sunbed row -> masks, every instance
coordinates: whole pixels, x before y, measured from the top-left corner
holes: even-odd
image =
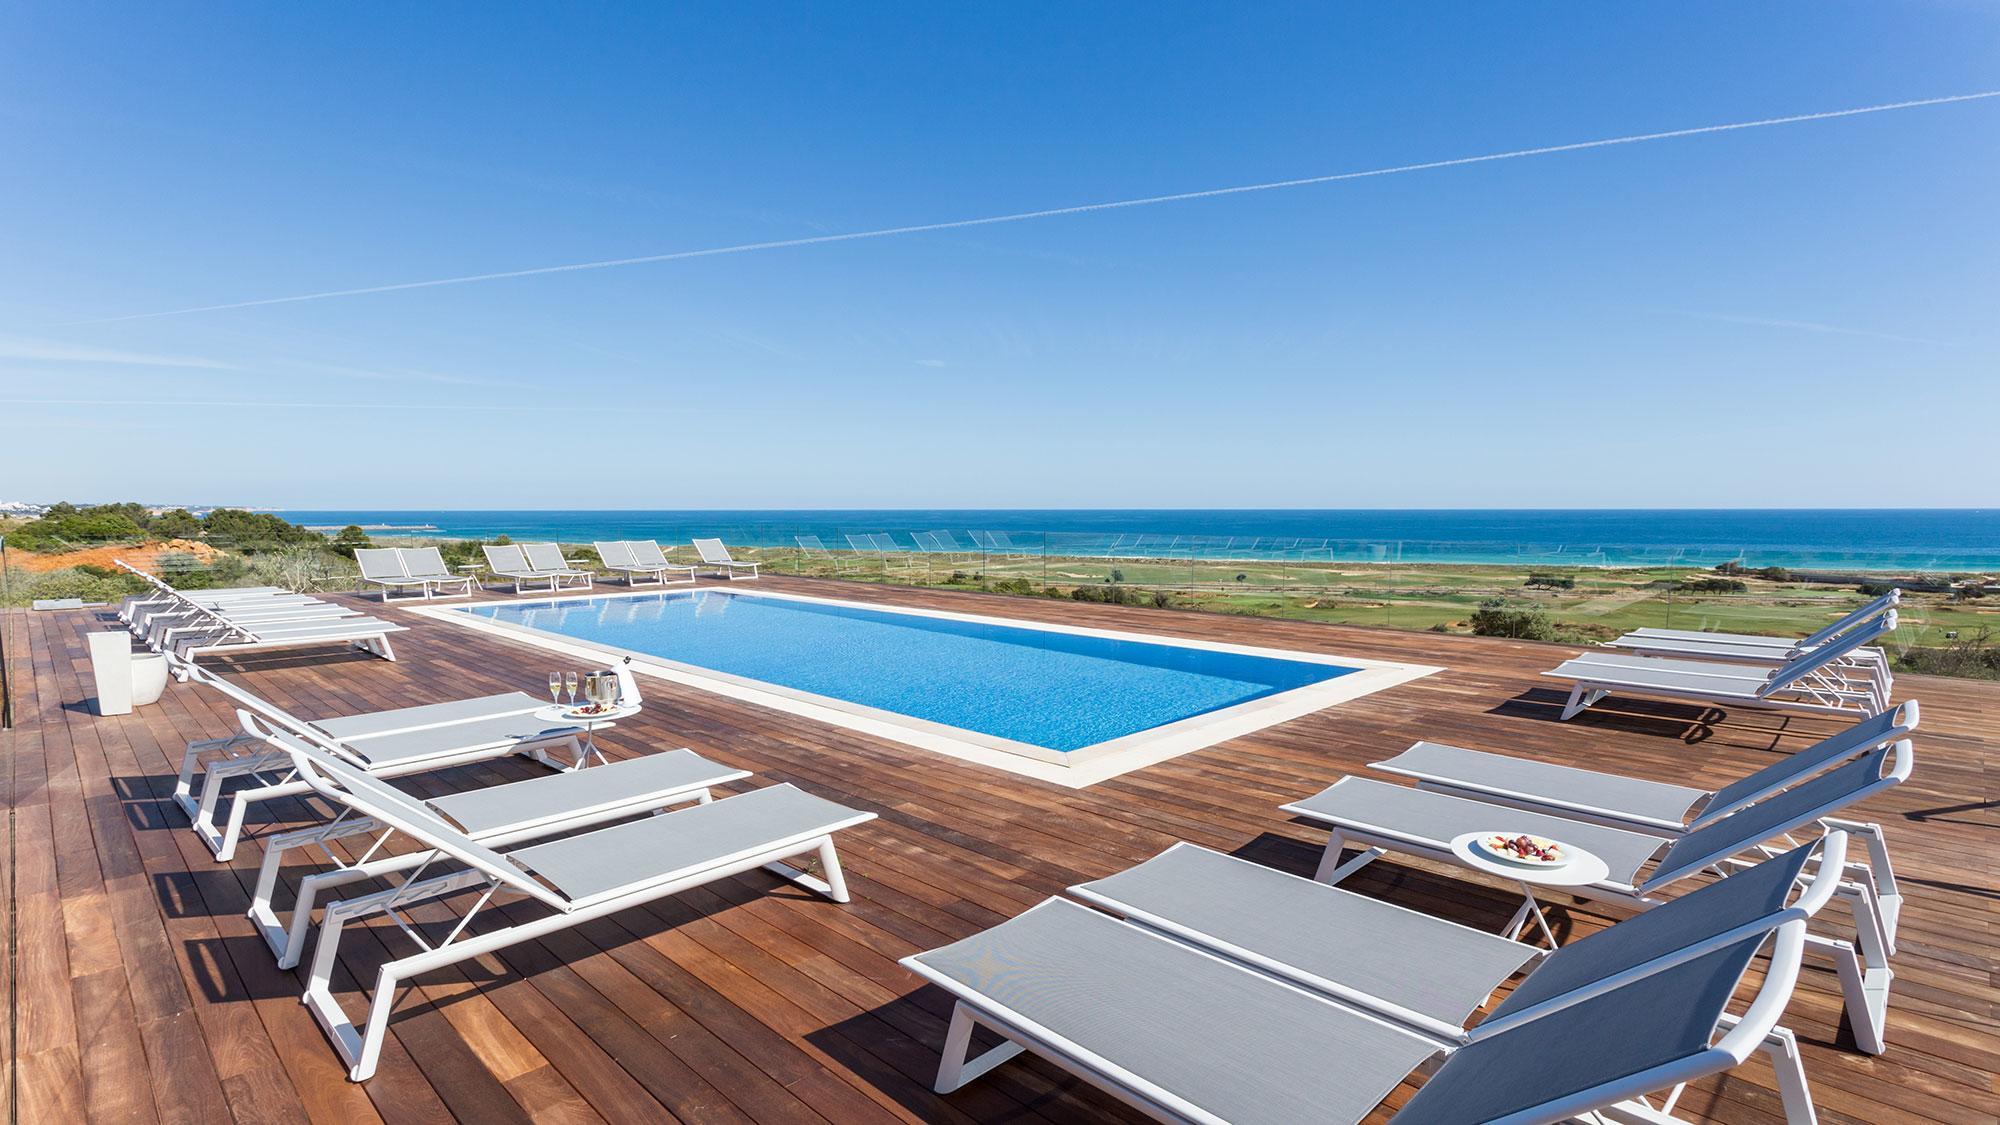
[[[182,591],[151,574],[121,561],[117,564],[154,587],[152,593],[125,598],[119,609],[119,618],[148,648],[174,657],[176,668],[186,668],[201,655],[333,644],[352,645],[390,660],[396,659],[388,636],[407,627],[371,617],[345,606],[270,586]]]
[[[936,1088],[951,1091],[1026,1049],[1162,1119],[1202,1121],[1362,1120],[1410,1076],[1430,1074],[1397,1116],[1420,1121],[1549,1121],[1599,1109],[1613,1120],[1671,1121],[1658,1104],[1631,1100],[1733,1067],[1761,1047],[1776,1067],[1787,1120],[1816,1120],[1794,1041],[1777,1022],[1806,953],[1832,960],[1858,1047],[1882,1052],[1900,897],[1880,826],[1837,819],[1837,814],[1908,777],[1918,706],[1908,701],[1712,792],[1422,742],[1375,767],[1418,780],[1416,788],[1351,776],[1283,810],[1330,830],[1317,878],[1309,881],[1183,843],[1124,873],[1068,890],[1095,910],[1057,898],[969,939],[903,961],[957,1000]],[[1550,951],[1520,943],[1521,913],[1500,937],[1340,890],[1334,884],[1388,850],[1458,864],[1453,839],[1498,827],[1560,838],[1607,860],[1608,876],[1573,892],[1633,912],[1602,932]],[[1806,921],[1834,896],[1846,901],[1855,929],[1840,938],[1807,931]],[[1740,1018],[1725,1010],[1760,947],[1768,956],[1763,982]],[[1525,971],[1506,998],[1474,1026],[1466,1023],[1501,984]],[[975,1026],[1000,1035],[1002,1045],[969,1059]],[[1815,832],[1819,840],[1781,853],[1770,845]]]
[[[840,903],[849,900],[833,835],[875,817],[781,783],[716,800],[711,788],[752,776],[708,760],[685,748],[585,768],[575,758],[555,774],[427,800],[388,785],[387,778],[520,752],[544,761],[551,746],[575,743],[576,729],[517,722],[532,698],[514,693],[311,722],[298,719],[235,684],[189,665],[189,677],[227,697],[237,710],[241,735],[189,746],[174,795],[221,859],[231,854],[248,804],[281,796],[318,796],[336,813],[327,823],[272,836],[266,843],[250,914],[283,967],[299,965],[317,907],[318,933],[302,996],[358,1082],[375,1071],[399,987],[412,977],[761,867]],[[378,968],[365,1018],[357,1023],[335,997],[332,984],[344,926],[380,913],[398,922],[426,904],[468,893],[474,900],[448,934]],[[331,865],[304,877],[286,914],[276,901],[284,864],[309,848],[326,854]],[[503,922],[470,928],[497,896],[523,897],[542,909],[526,920],[512,907]],[[218,793],[232,781],[230,828],[218,835],[211,820]],[[328,893],[364,879],[385,882],[386,889],[336,899]],[[344,861],[333,846],[350,837],[356,858]],[[786,862],[811,856],[817,875]],[[636,700],[637,685],[625,671],[620,678]]]
[[[1839,715],[1878,714],[1889,708],[1893,681],[1886,656],[1871,643],[1897,629],[1900,592],[1894,589],[1809,637],[1793,640],[1746,635],[1642,629],[1627,634],[1610,644],[1626,651],[1591,650],[1544,674],[1572,685],[1560,718],[1567,720],[1611,694]]]
[[[469,574],[451,574],[438,547],[417,548],[365,548],[354,552],[360,570],[356,590],[379,585],[383,600],[426,600],[473,595],[477,580]],[[486,569],[496,578],[510,582],[516,595],[536,588],[553,594],[566,589],[591,589],[596,575],[565,557],[557,543],[483,545]],[[604,567],[635,585],[642,581],[693,583],[698,567],[668,561],[657,540],[597,541],[594,546]],[[720,578],[758,577],[758,563],[735,560],[720,539],[697,539],[692,541],[702,563]],[[402,591],[415,591],[399,599],[395,596]]]

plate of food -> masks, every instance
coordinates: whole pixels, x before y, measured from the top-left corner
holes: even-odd
[[[1488,858],[1517,866],[1539,869],[1558,868],[1570,862],[1571,855],[1559,842],[1530,834],[1490,832],[1479,834],[1473,842],[1473,849]]]
[[[569,706],[563,709],[561,713],[564,719],[586,719],[596,717],[610,712],[613,708],[601,704],[592,703]]]

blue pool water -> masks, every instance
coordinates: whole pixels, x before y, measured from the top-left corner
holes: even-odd
[[[684,591],[645,596],[467,606],[462,612],[1046,748],[1069,751],[1350,673],[1354,668],[1305,662],[712,591]]]

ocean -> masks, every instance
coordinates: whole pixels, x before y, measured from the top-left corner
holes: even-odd
[[[2000,571],[2000,509],[1752,510],[1022,510],[648,510],[580,511],[435,510],[295,510],[279,512],[287,520],[317,527],[363,526],[402,529],[376,533],[461,538],[551,539],[571,543],[634,538],[673,543],[708,535],[746,546],[794,547],[803,536],[840,551],[854,548],[861,535],[865,549],[982,551],[1082,556],[1577,566],[1712,565],[1733,560],[1746,566],[1845,571]]]

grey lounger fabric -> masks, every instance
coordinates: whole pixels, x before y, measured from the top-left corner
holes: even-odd
[[[588,572],[571,567],[562,554],[560,547],[554,543],[531,543],[522,545],[521,549],[532,571],[539,574],[552,574],[566,576],[585,576]]]
[[[1418,742],[1393,758],[1371,764],[1372,768],[1500,797],[1519,795],[1536,798],[1536,803],[1585,810],[1614,810],[1626,817],[1679,827],[1692,808],[1709,797],[1709,791],[1428,742]]]
[[[1818,743],[1784,757],[1712,793],[1683,786],[1591,771],[1512,756],[1420,741],[1394,758],[1372,764],[1373,768],[1505,801],[1520,801],[1559,812],[1574,811],[1672,831],[1704,825],[1830,767],[1905,736],[1919,725],[1919,704],[1912,699],[1888,711],[1862,719]],[[1686,816],[1699,805],[1699,812],[1690,823]]]
[[[1880,783],[1908,774],[1908,741],[1873,751],[1672,840],[1364,778],[1347,777],[1310,798],[1284,806],[1284,810],[1330,825],[1336,832],[1347,831],[1400,842],[1427,853],[1447,852],[1452,838],[1467,832],[1495,830],[1526,832],[1568,842],[1598,855],[1609,867],[1608,882],[1644,889],[1669,883],[1848,806]],[[1884,775],[1893,749],[1897,755],[1896,772]],[[1643,880],[1638,876],[1657,852],[1658,860]]]
[[[1397,1115],[1396,1120],[1412,1122],[1483,1122],[1544,1105],[1561,1097],[1704,1052],[1747,967],[1767,935],[1761,933],[1727,947],[1545,1015],[1509,1031],[1470,1044],[1455,1052]]]
[[[1258,967],[1320,992],[1329,981],[1458,1027],[1494,990],[1540,951],[1515,941],[1182,842],[1126,871],[1069,889],[1072,895],[1240,959],[1253,959]]]
[[[530,713],[548,704],[523,692],[510,692],[487,696],[311,721],[314,727],[337,740],[364,738],[495,717]]]
[[[593,768],[540,776],[521,781],[429,799],[426,804],[454,821],[468,836],[481,837],[504,830],[515,831],[549,820],[571,818],[587,810],[626,804],[646,805],[659,795],[749,778],[749,772],[722,766],[684,748],[606,763]]]
[[[1733,929],[1773,915],[1784,907],[1796,880],[1815,853],[1814,845],[1808,844],[1702,886],[1652,909],[1626,917],[1609,927],[1558,948],[1533,969],[1486,1018],[1496,1020],[1666,956],[1728,934]]]
[[[1661,837],[1607,827],[1427,791],[1373,779],[1349,776],[1313,796],[1283,807],[1286,811],[1339,826],[1363,826],[1375,834],[1404,840],[1428,849],[1448,848],[1451,839],[1468,832],[1493,830],[1529,833],[1560,840],[1588,850],[1606,862],[1613,880],[1630,883],[1665,842]]]
[[[826,834],[873,817],[782,783],[657,817],[648,818],[511,851],[507,856],[513,863],[536,874],[576,905],[619,895],[681,869],[718,864],[736,855],[757,851],[775,840]]]
[[[1222,1119],[1245,1124],[1360,1120],[1437,1048],[1434,1041],[1079,905],[1053,898],[990,930],[906,960],[975,994],[1062,1041],[1072,1062],[1116,1068],[1111,1081],[1122,1086],[1126,1074],[1160,1086]]]
[[[566,737],[582,732],[579,726],[537,720],[532,714],[513,714],[407,730],[342,742],[346,749],[371,768],[451,754],[475,752],[481,749],[521,745]]]

